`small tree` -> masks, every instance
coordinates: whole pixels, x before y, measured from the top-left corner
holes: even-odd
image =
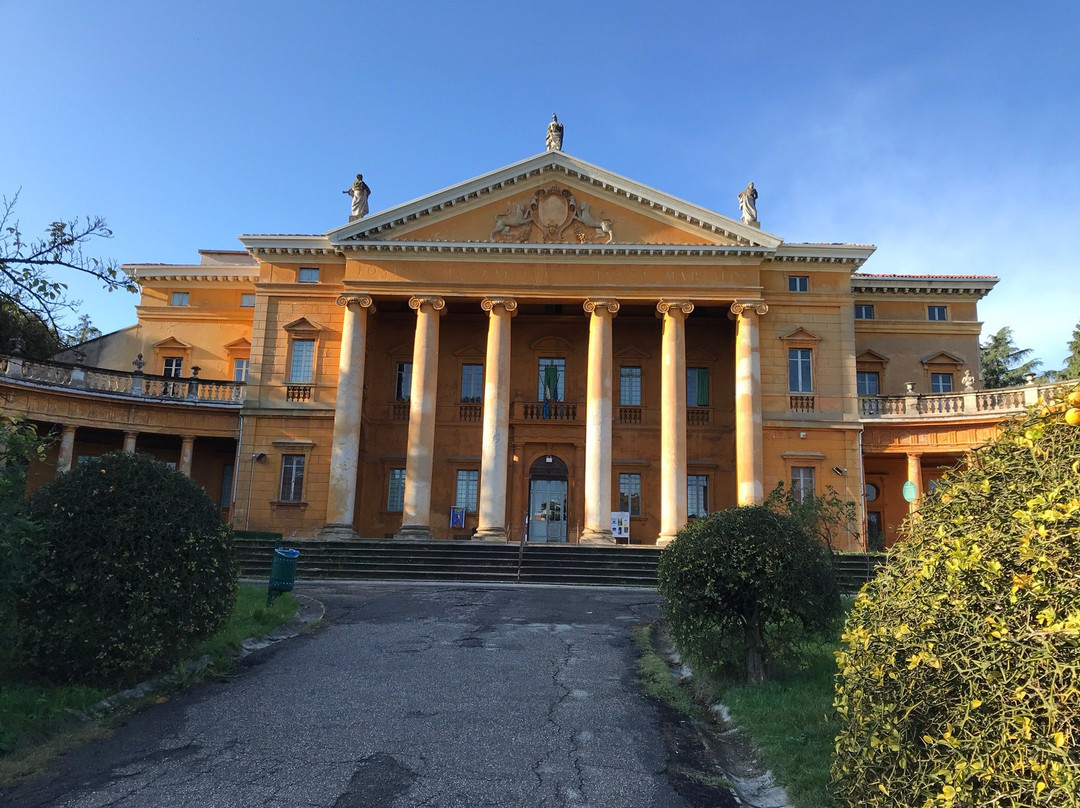
[[[1078,322],[1072,334],[1072,338],[1068,344],[1069,354],[1065,366],[1061,372],[1061,378],[1069,380],[1080,379],[1080,322]]]
[[[850,500],[844,500],[832,486],[826,486],[826,493],[819,496],[809,492],[802,492],[786,486],[781,480],[766,499],[763,505],[779,512],[788,514],[806,533],[816,538],[832,550],[843,536],[857,533],[855,526],[857,515],[856,503]]]
[[[841,613],[839,592],[828,549],[816,537],[809,535],[793,518],[764,506],[748,506],[713,513],[686,526],[663,552],[658,568],[658,587],[663,595],[673,637],[684,655],[697,665],[721,672],[734,672],[737,665],[748,681],[763,681],[768,663],[777,656],[793,651],[800,641],[831,628]]]
[[[980,358],[982,381],[983,387],[991,389],[1020,385],[1024,383],[1024,376],[1037,370],[1042,364],[1040,360],[1027,358],[1032,354],[1032,349],[1018,349],[1014,343],[1011,328],[1003,327],[989,338],[986,343],[980,345]]]

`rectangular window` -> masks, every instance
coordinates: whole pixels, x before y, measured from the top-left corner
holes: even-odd
[[[618,510],[629,512],[631,516],[641,516],[641,473],[619,473],[619,505]]]
[[[289,379],[289,383],[309,383],[313,381],[315,346],[315,340],[293,340]]]
[[[172,306],[185,307],[189,305],[189,292],[174,292],[171,294],[170,305]]]
[[[455,507],[465,508],[468,513],[473,513],[477,511],[479,470],[458,470],[455,503]]]
[[[707,368],[687,368],[687,406],[698,406],[707,407],[709,403],[709,376]]]
[[[234,469],[234,464],[223,464],[222,483],[219,504],[220,508],[227,509],[231,507]]]
[[[165,357],[163,361],[163,370],[162,375],[167,377],[178,378],[182,375],[183,357]]]
[[[233,380],[236,382],[246,382],[247,380],[250,362],[250,358],[235,358],[233,364]]]
[[[855,304],[855,320],[871,320],[875,319],[875,311],[873,305],[865,304]]]
[[[928,319],[931,321],[947,321],[947,306],[928,306]]]
[[[409,401],[411,393],[412,363],[397,363],[396,367],[395,384],[395,401]]]
[[[405,484],[405,468],[394,468],[390,470],[387,501],[387,511],[392,512],[403,512]]]
[[[300,268],[298,275],[298,282],[303,283],[319,283],[319,268]]]
[[[245,293],[241,295],[240,306],[246,308],[255,308],[256,295],[253,293]]]
[[[875,396],[879,395],[879,372],[857,371],[857,394],[860,396]]]
[[[802,502],[815,495],[815,467],[792,467],[791,488],[797,501]]]
[[[305,462],[305,456],[301,454],[287,454],[282,456],[282,471],[279,501],[286,502],[302,502],[303,485]]]
[[[697,518],[706,516],[709,512],[708,475],[687,475],[687,501],[689,518]]]
[[[620,404],[624,406],[641,406],[641,386],[642,370],[640,366],[620,366]]]
[[[788,292],[808,292],[809,276],[788,276]]]
[[[812,353],[811,349],[793,348],[789,350],[789,391],[793,393],[809,393],[813,391],[811,371],[811,359]]]
[[[480,364],[463,364],[461,379],[461,401],[467,403],[477,403],[482,402],[484,386],[484,366]]]
[[[953,392],[953,375],[950,373],[931,373],[931,393],[949,393]]]
[[[560,357],[552,358],[539,358],[538,401],[564,401],[565,387],[565,359]]]

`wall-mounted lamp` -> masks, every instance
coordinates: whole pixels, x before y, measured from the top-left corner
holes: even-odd
[[[842,468],[838,466],[833,466],[832,471],[839,476],[846,476],[847,470]]]
[[[266,453],[260,452],[252,455],[252,459],[257,462],[261,462],[265,460],[267,456]]]

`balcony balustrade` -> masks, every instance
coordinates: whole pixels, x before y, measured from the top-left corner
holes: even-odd
[[[207,404],[239,407],[243,403],[245,387],[244,382],[204,379],[194,376],[185,378],[157,376],[137,371],[128,372],[99,368],[86,368],[76,365],[8,356],[0,356],[0,378],[16,383],[75,390],[96,395],[116,396],[181,404]]]
[[[1014,415],[1022,412],[1028,407],[1048,403],[1053,400],[1054,392],[1060,385],[1044,385],[1030,384],[1024,386],[1000,389],[954,393],[921,395],[914,393],[902,396],[863,396],[859,398],[859,412],[862,420],[925,419],[968,417],[986,415]]]

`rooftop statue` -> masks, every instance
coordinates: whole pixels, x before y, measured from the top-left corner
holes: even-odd
[[[563,124],[559,123],[556,114],[553,113],[551,122],[548,126],[546,136],[546,149],[562,151],[563,136],[564,128]]]
[[[352,199],[350,217],[350,222],[362,218],[369,212],[368,200],[371,190],[368,185],[364,182],[362,174],[358,173],[352,187],[343,191],[343,193],[350,195]]]
[[[749,182],[747,187],[738,196],[742,223],[747,224],[757,222],[757,218],[756,201],[758,197],[758,193],[754,186],[754,182]]]

